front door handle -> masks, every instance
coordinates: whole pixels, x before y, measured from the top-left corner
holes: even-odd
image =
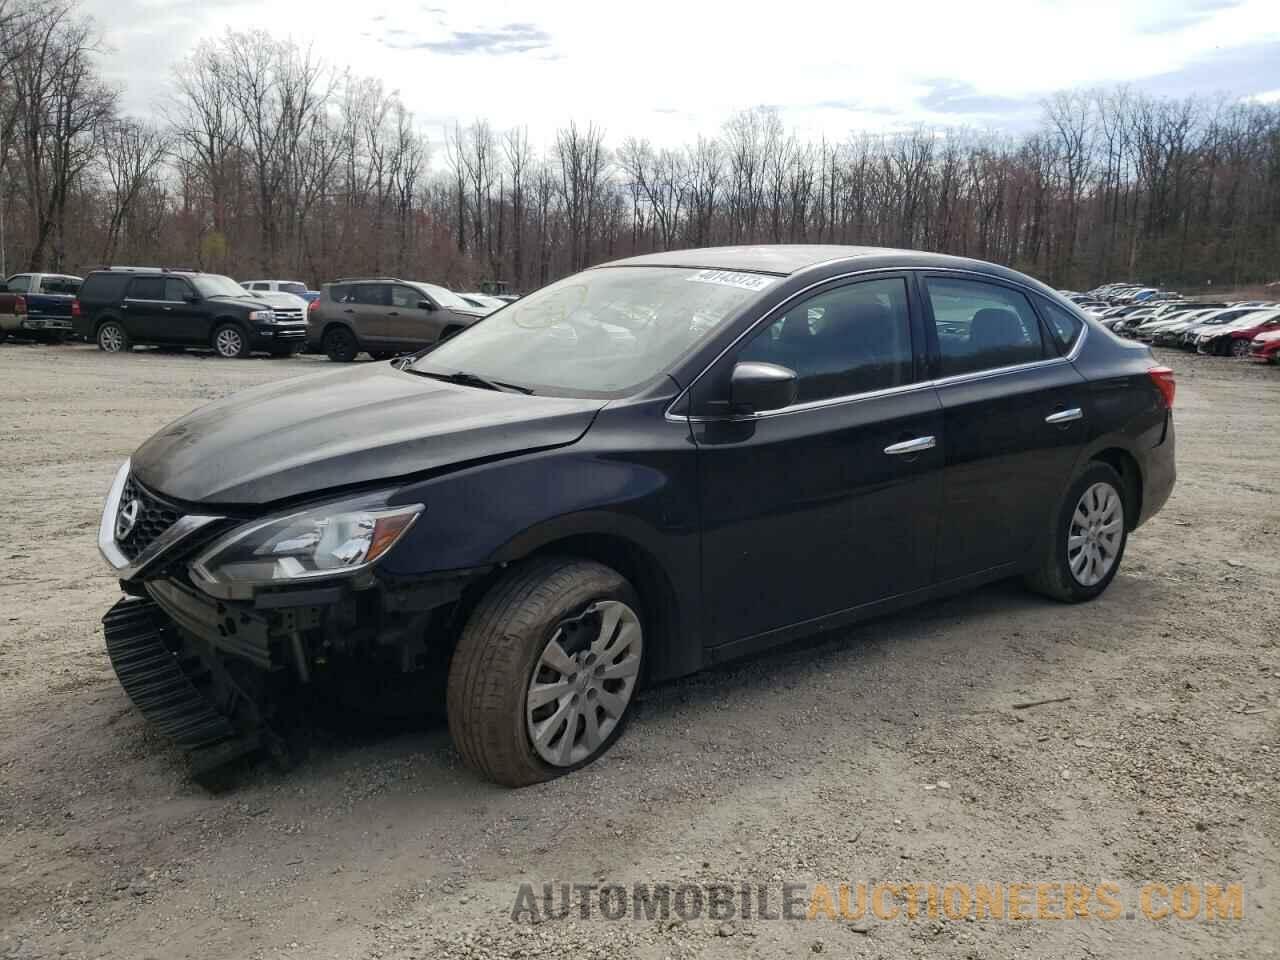
[[[902,455],[922,452],[936,447],[936,436],[925,436],[889,445],[884,449],[884,453],[890,455]]]
[[[1051,424],[1061,424],[1082,419],[1083,415],[1082,409],[1077,407],[1061,410],[1051,414],[1045,418],[1045,422]]]

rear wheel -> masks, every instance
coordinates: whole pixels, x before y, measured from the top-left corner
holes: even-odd
[[[99,328],[97,334],[97,343],[100,350],[111,353],[120,352],[127,352],[132,348],[127,334],[122,325],[116,321],[110,320],[103,323]]]
[[[332,328],[325,333],[323,340],[324,351],[332,362],[349,362],[354,361],[359,352],[359,345],[353,333],[345,327],[339,326]]]
[[[1038,592],[1065,602],[1080,602],[1093,599],[1105,590],[1117,573],[1127,541],[1128,516],[1124,493],[1125,486],[1119,474],[1109,465],[1093,461],[1071,484],[1056,515],[1047,553],[1039,569],[1026,578],[1027,585]]]
[[[249,353],[247,338],[241,328],[231,323],[225,323],[220,325],[215,329],[212,341],[215,352],[221,357],[231,359],[247,357]]]
[[[514,569],[494,585],[472,613],[455,650],[449,672],[447,703],[449,724],[454,743],[467,764],[491,780],[511,787],[542,782],[587,765],[605,753],[622,733],[641,672],[644,640],[639,600],[630,584],[613,569],[592,561],[569,558],[543,558]]]

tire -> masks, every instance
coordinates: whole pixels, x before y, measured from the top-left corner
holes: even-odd
[[[359,344],[354,334],[344,326],[336,326],[329,329],[324,335],[322,344],[324,352],[332,362],[351,362],[355,360],[359,352]]]
[[[508,571],[479,602],[463,630],[450,664],[446,701],[449,727],[455,745],[466,764],[488,779],[512,788],[549,780],[585,766],[602,756],[623,733],[643,667],[643,634],[639,599],[631,585],[615,570],[592,561],[566,557],[539,558]],[[545,694],[545,702],[529,707],[530,692]],[[548,657],[566,666],[561,672],[548,666]],[[589,736],[588,708],[598,737]],[[534,730],[540,730],[541,747],[534,745]]]
[[[128,352],[133,348],[128,336],[122,324],[114,320],[108,320],[99,326],[96,336],[96,340],[99,350],[110,353]]]
[[[1250,341],[1245,339],[1232,339],[1230,350],[1224,352],[1238,359],[1243,359],[1248,358],[1250,351]]]
[[[247,357],[250,353],[248,339],[241,327],[233,323],[222,323],[215,328],[211,342],[215,353],[222,358],[231,359],[239,359]]]
[[[1054,528],[1050,533],[1048,550],[1039,568],[1024,579],[1030,589],[1063,602],[1076,603],[1091,600],[1100,595],[1114,578],[1122,562],[1130,519],[1125,485],[1119,474],[1109,465],[1095,461],[1089,463],[1071,484],[1054,516]],[[1078,509],[1083,509],[1101,524],[1102,530],[1092,532],[1092,541],[1097,544],[1095,555],[1103,557],[1110,555],[1109,565],[1103,567],[1089,563],[1091,531],[1085,530],[1077,535],[1083,538],[1083,546],[1072,543],[1073,529],[1078,529]],[[1118,503],[1118,529],[1111,534],[1105,532],[1115,521],[1113,514],[1106,510],[1089,509],[1097,500],[1085,503],[1085,496],[1105,492],[1107,487]],[[1085,551],[1082,575],[1073,572],[1073,560],[1079,566],[1081,550]]]

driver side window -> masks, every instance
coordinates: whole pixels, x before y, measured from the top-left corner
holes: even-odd
[[[793,306],[775,322],[758,333],[739,351],[738,361],[769,362],[795,371],[798,378],[797,404],[879,390],[906,384],[912,379],[912,351],[906,281],[900,277],[855,282],[824,291]]]
[[[392,306],[399,308],[415,308],[420,300],[425,299],[424,295],[420,294],[413,290],[404,286],[397,285],[392,287]]]

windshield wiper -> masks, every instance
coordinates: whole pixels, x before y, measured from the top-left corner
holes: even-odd
[[[407,365],[401,368],[413,374],[467,386],[477,387],[502,392],[516,392],[528,395],[533,393],[532,389],[524,386],[488,379],[476,374],[464,371],[458,371],[448,374],[418,370]]]

